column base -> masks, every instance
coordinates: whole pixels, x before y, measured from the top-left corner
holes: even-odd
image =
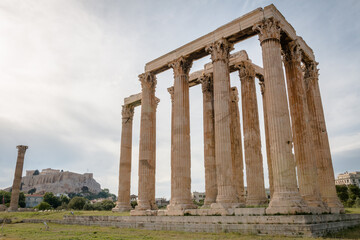
[[[17,212],[18,210],[17,206],[16,208],[12,207],[9,207],[7,210],[7,212]]]
[[[315,214],[319,214],[328,213],[330,212],[330,210],[322,201],[317,199],[312,196],[302,196],[305,202],[309,207],[311,213]]]
[[[112,210],[112,212],[127,212],[131,210],[132,210],[132,208],[130,204],[125,204],[117,203],[117,204]]]
[[[239,203],[217,203],[219,202],[211,204],[211,209],[222,209],[227,210],[236,208],[245,207],[245,204]]]
[[[333,213],[345,213],[345,211],[343,205],[338,198],[339,197],[330,197],[328,198],[322,198],[323,202],[330,208],[330,212]]]
[[[292,192],[275,192],[273,196],[273,199],[270,201],[269,206],[266,210],[266,214],[291,214],[306,213],[310,213],[310,209],[309,208],[301,197],[299,193],[300,192]]]
[[[246,199],[246,206],[263,206],[268,204],[268,201],[265,197],[261,199],[254,199],[256,198],[250,199]]]
[[[130,213],[131,216],[157,216],[157,212],[159,211],[155,210],[138,210],[134,209],[136,210],[131,210]]]
[[[177,203],[179,204],[171,204],[167,206],[167,210],[170,211],[176,211],[190,209],[195,209],[198,207],[195,204],[191,203],[186,204],[182,203]]]

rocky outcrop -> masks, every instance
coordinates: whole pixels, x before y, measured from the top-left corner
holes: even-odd
[[[35,171],[27,171],[27,175],[22,178],[21,191],[26,193],[30,190],[35,188],[37,193],[44,192],[51,192],[55,194],[68,193],[81,193],[85,186],[89,192],[95,193],[99,193],[101,191],[100,184],[93,178],[93,174],[91,173],[80,174],[67,171],[65,172],[59,170],[49,169],[44,169],[37,175],[30,174]]]

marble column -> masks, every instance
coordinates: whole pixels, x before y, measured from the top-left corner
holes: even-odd
[[[172,184],[174,182],[173,178],[174,176],[173,172],[176,171],[173,169],[174,165],[175,164],[172,164],[174,161],[173,156],[174,158],[174,139],[173,141],[174,135],[174,87],[169,87],[167,89],[170,95],[171,100],[171,193],[174,193],[175,189],[174,191],[175,184]]]
[[[19,196],[21,184],[22,175],[24,160],[25,153],[28,147],[23,145],[19,145],[18,147],[17,145],[18,153],[16,165],[16,166],[13,183],[12,188],[10,206],[8,210],[9,211],[17,211],[18,209]]]
[[[230,88],[229,63],[229,54],[232,49],[232,44],[225,39],[221,39],[213,43],[206,47],[206,50],[211,53],[211,57],[213,66],[214,107],[215,123],[215,147],[216,169],[218,193],[216,202],[211,205],[212,208],[219,209],[224,209],[239,206],[238,200],[233,180],[231,146],[230,111]]]
[[[154,111],[152,112],[153,116],[153,126],[152,130],[153,130],[151,138],[152,138],[151,143],[154,145],[152,146],[153,152],[152,150],[153,156],[151,166],[153,166],[151,169],[150,188],[150,199],[151,209],[156,210],[154,209],[158,209],[155,199],[155,192],[156,172],[156,113],[157,107],[160,101],[160,99],[155,97]]]
[[[204,207],[209,207],[211,204],[216,202],[217,192],[216,168],[215,153],[215,140],[214,117],[214,105],[213,82],[213,78],[212,74],[202,76],[201,80],[203,96],[203,117],[204,139],[204,156],[205,178],[205,194]]]
[[[245,207],[245,198],[244,179],[243,168],[244,170],[243,159],[241,133],[240,116],[238,103],[239,99],[238,95],[238,91],[236,87],[231,87],[231,100],[230,104],[231,120],[230,126],[231,132],[231,149],[232,157],[233,177],[233,181],[238,199],[241,204]]]
[[[266,211],[267,214],[274,214],[278,213],[285,214],[292,214],[304,212],[308,212],[309,210],[299,193],[297,186],[297,182],[295,168],[295,162],[292,153],[292,139],[289,112],[287,101],[285,82],[281,56],[280,33],[280,23],[276,20],[271,18],[254,25],[253,30],[259,32],[259,38],[262,49],[264,76],[266,82],[265,101],[266,99],[267,116],[269,131],[270,153],[272,163],[274,190],[273,196]]]
[[[112,211],[121,212],[127,211],[131,210],[130,199],[131,172],[131,166],[132,144],[132,130],[134,110],[134,106],[130,105],[122,105],[122,130],[121,137],[120,158],[119,175],[118,198],[116,205],[116,207],[112,209]]]
[[[283,59],[285,68],[289,101],[292,126],[292,130],[294,143],[294,149],[297,171],[299,190],[302,197],[310,208],[312,213],[322,213],[327,211],[322,201],[321,200],[317,178],[316,159],[314,155],[315,150],[311,139],[311,131],[309,123],[309,116],[305,92],[305,87],[303,79],[303,75],[301,69],[301,56],[300,47],[295,39],[285,45],[283,49]]]
[[[314,148],[315,149],[314,154],[316,158],[318,182],[322,200],[330,209],[332,213],[343,213],[344,209],[343,206],[338,198],[336,193],[334,172],[332,162],[328,137],[326,127],[324,114],[318,81],[318,71],[316,62],[307,62],[305,65],[305,73],[304,77],[306,88],[306,95],[309,113],[309,117]]]
[[[155,122],[154,115],[156,111],[156,105],[155,90],[157,81],[155,75],[151,73],[146,73],[139,75],[140,82],[142,87],[140,133],[139,156],[139,173],[138,196],[138,204],[135,209],[139,211],[154,209],[153,202],[156,201],[152,199],[152,187],[156,184],[152,182],[155,181],[155,162],[154,155],[155,148],[154,140],[156,141],[155,131],[154,130],[155,126]]]
[[[174,95],[172,129],[173,136],[172,137],[173,142],[172,149],[173,153],[171,165],[172,173],[171,180],[172,190],[170,203],[167,208],[169,210],[181,210],[193,208],[196,208],[192,201],[191,194],[191,163],[190,140],[190,122],[189,99],[189,72],[192,65],[192,60],[181,57],[168,65],[173,68],[174,76]]]
[[[271,199],[274,191],[273,186],[273,179],[272,166],[270,152],[269,130],[268,127],[267,113],[266,102],[264,94],[265,92],[265,83],[264,78],[263,76],[259,78],[259,81],[261,92],[263,104],[264,125],[265,132],[266,150],[267,161],[268,169],[269,183],[270,197]]]
[[[267,200],[265,192],[263,168],[263,162],[261,150],[261,142],[260,131],[255,83],[255,70],[250,62],[246,61],[242,61],[237,67],[239,70],[239,74],[241,82],[241,90],[242,106],[243,120],[244,142],[245,157],[247,181],[247,192],[246,205],[262,205],[268,202]]]

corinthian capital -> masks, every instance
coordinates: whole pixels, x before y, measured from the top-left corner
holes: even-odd
[[[265,89],[265,85],[264,78],[262,75],[259,79],[260,90],[262,95],[264,95]]]
[[[158,105],[160,101],[160,99],[156,97],[155,98],[155,110],[156,110]]]
[[[208,75],[203,75],[200,77],[200,81],[202,85],[202,92],[205,93],[209,92],[213,92],[213,79],[212,74],[206,74]]]
[[[138,76],[141,83],[142,89],[149,89],[154,91],[156,87],[157,82],[156,77],[153,73],[147,72],[142,74],[141,74]]]
[[[269,18],[257,23],[253,26],[253,30],[259,33],[259,40],[261,44],[266,40],[272,39],[280,41],[280,34],[281,28],[280,23],[279,21],[274,19],[275,18]]]
[[[122,119],[126,121],[127,122],[128,120],[132,120],[133,119],[134,111],[134,106],[130,105],[123,105],[122,108]]]
[[[291,62],[289,61],[297,62],[300,64],[302,57],[300,49],[300,46],[297,40],[292,40],[294,41],[290,41],[282,50],[283,59],[284,63]]]
[[[192,59],[187,58],[183,57],[181,57],[177,59],[170,63],[169,62],[169,67],[173,68],[174,76],[175,77],[181,75],[188,75],[192,65]]]
[[[318,62],[314,61],[310,61],[305,63],[304,76],[304,78],[311,78],[318,79],[319,73],[319,69],[317,68]]]
[[[238,91],[236,87],[232,87],[231,90],[231,95],[230,97],[232,102],[238,102],[239,100]]]
[[[17,148],[19,153],[25,153],[25,152],[28,148],[28,146],[23,145],[19,145],[15,148]]]
[[[253,78],[251,79],[255,78],[255,70],[251,63],[252,62],[246,61],[242,61],[237,65],[235,67],[240,70],[239,71],[240,80],[242,81],[244,79],[248,77]]]
[[[207,46],[206,45],[205,51],[211,53],[211,58],[213,63],[217,61],[223,61],[227,62],[229,61],[230,51],[233,50],[233,44],[224,38],[221,39],[211,44]]]
[[[169,92],[172,103],[174,102],[174,87],[173,86],[168,88],[167,89],[168,93]]]

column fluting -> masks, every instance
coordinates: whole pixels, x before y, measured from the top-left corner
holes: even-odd
[[[116,205],[117,206],[111,210],[113,211],[122,212],[131,210],[130,199],[131,172],[131,165],[132,143],[132,130],[134,110],[134,106],[130,105],[122,105],[122,126],[121,139],[120,154],[119,175],[118,198]]]
[[[292,153],[292,139],[288,106],[287,101],[285,82],[281,56],[280,33],[281,28],[278,21],[272,18],[270,18],[254,25],[253,29],[259,33],[259,38],[262,49],[263,64],[264,70],[264,76],[266,83],[266,88],[265,95],[267,115],[269,131],[270,153],[272,164],[274,191],[273,196],[266,211],[269,214],[283,213],[284,214],[292,214],[309,211],[304,201],[300,195],[297,186],[295,167],[295,162]]]
[[[232,166],[230,122],[231,122],[230,105],[230,91],[229,60],[229,54],[232,49],[232,45],[224,38],[209,45],[206,50],[211,53],[211,57],[213,66],[214,107],[215,123],[215,147],[216,169],[218,193],[216,202],[211,205],[212,208],[218,208],[225,209],[239,205],[234,184],[233,183],[233,173]]]
[[[231,100],[230,104],[231,120],[230,126],[231,130],[231,147],[232,158],[233,176],[233,180],[237,196],[240,203],[245,206],[245,198],[244,179],[244,175],[243,171],[244,167],[243,160],[242,141],[241,136],[242,136],[241,131],[240,116],[238,103],[239,101],[238,91],[236,87],[231,87]]]
[[[142,88],[141,109],[140,132],[139,155],[139,175],[138,198],[138,205],[136,206],[136,210],[147,210],[154,209],[152,198],[152,188],[154,185],[153,181],[155,181],[155,159],[153,159],[155,155],[154,153],[155,149],[154,139],[156,140],[154,128],[155,128],[155,123],[154,114],[156,110],[156,106],[155,91],[157,81],[155,75],[149,72],[139,75],[139,79],[141,83]]]
[[[192,201],[191,194],[191,163],[190,140],[190,122],[189,99],[189,72],[192,65],[192,60],[181,57],[168,65],[173,68],[174,76],[174,101],[173,105],[172,138],[173,141],[172,148],[173,153],[171,165],[171,181],[172,189],[170,204],[167,208],[169,210],[181,210],[193,208],[196,208]]]
[[[203,118],[204,140],[204,157],[205,179],[205,195],[204,206],[207,207],[216,202],[217,192],[216,168],[215,153],[215,139],[214,116],[214,103],[213,82],[213,78],[212,74],[201,76],[202,91],[203,93]]]
[[[313,144],[311,140],[311,131],[309,123],[309,116],[305,92],[305,87],[303,79],[303,75],[301,69],[301,57],[300,47],[295,39],[287,44],[283,49],[283,59],[285,68],[289,101],[292,126],[292,130],[294,143],[294,150],[297,169],[298,182],[300,194],[310,208],[312,213],[321,213],[327,211],[321,199],[318,185],[316,159],[314,153],[317,150],[313,148]]]
[[[310,119],[310,124],[314,147],[316,149],[315,153],[317,168],[318,183],[322,200],[330,209],[332,213],[343,213],[344,209],[342,204],[336,194],[334,171],[333,168],[329,143],[324,114],[318,81],[318,71],[316,62],[305,62],[305,73],[304,78],[306,91],[306,95]]]
[[[10,205],[8,211],[16,211],[18,210],[18,206],[20,190],[21,181],[22,179],[22,175],[24,160],[25,153],[28,148],[28,146],[20,145],[18,147],[17,145],[18,153],[16,165],[16,166],[13,183],[12,188]]]
[[[261,150],[261,142],[259,121],[255,82],[255,70],[250,62],[246,61],[242,61],[237,67],[239,70],[239,74],[241,82],[241,88],[242,108],[244,140],[245,161],[246,165],[247,187],[247,192],[246,205],[262,205],[268,202],[267,201],[265,190],[263,168],[263,162]]]

